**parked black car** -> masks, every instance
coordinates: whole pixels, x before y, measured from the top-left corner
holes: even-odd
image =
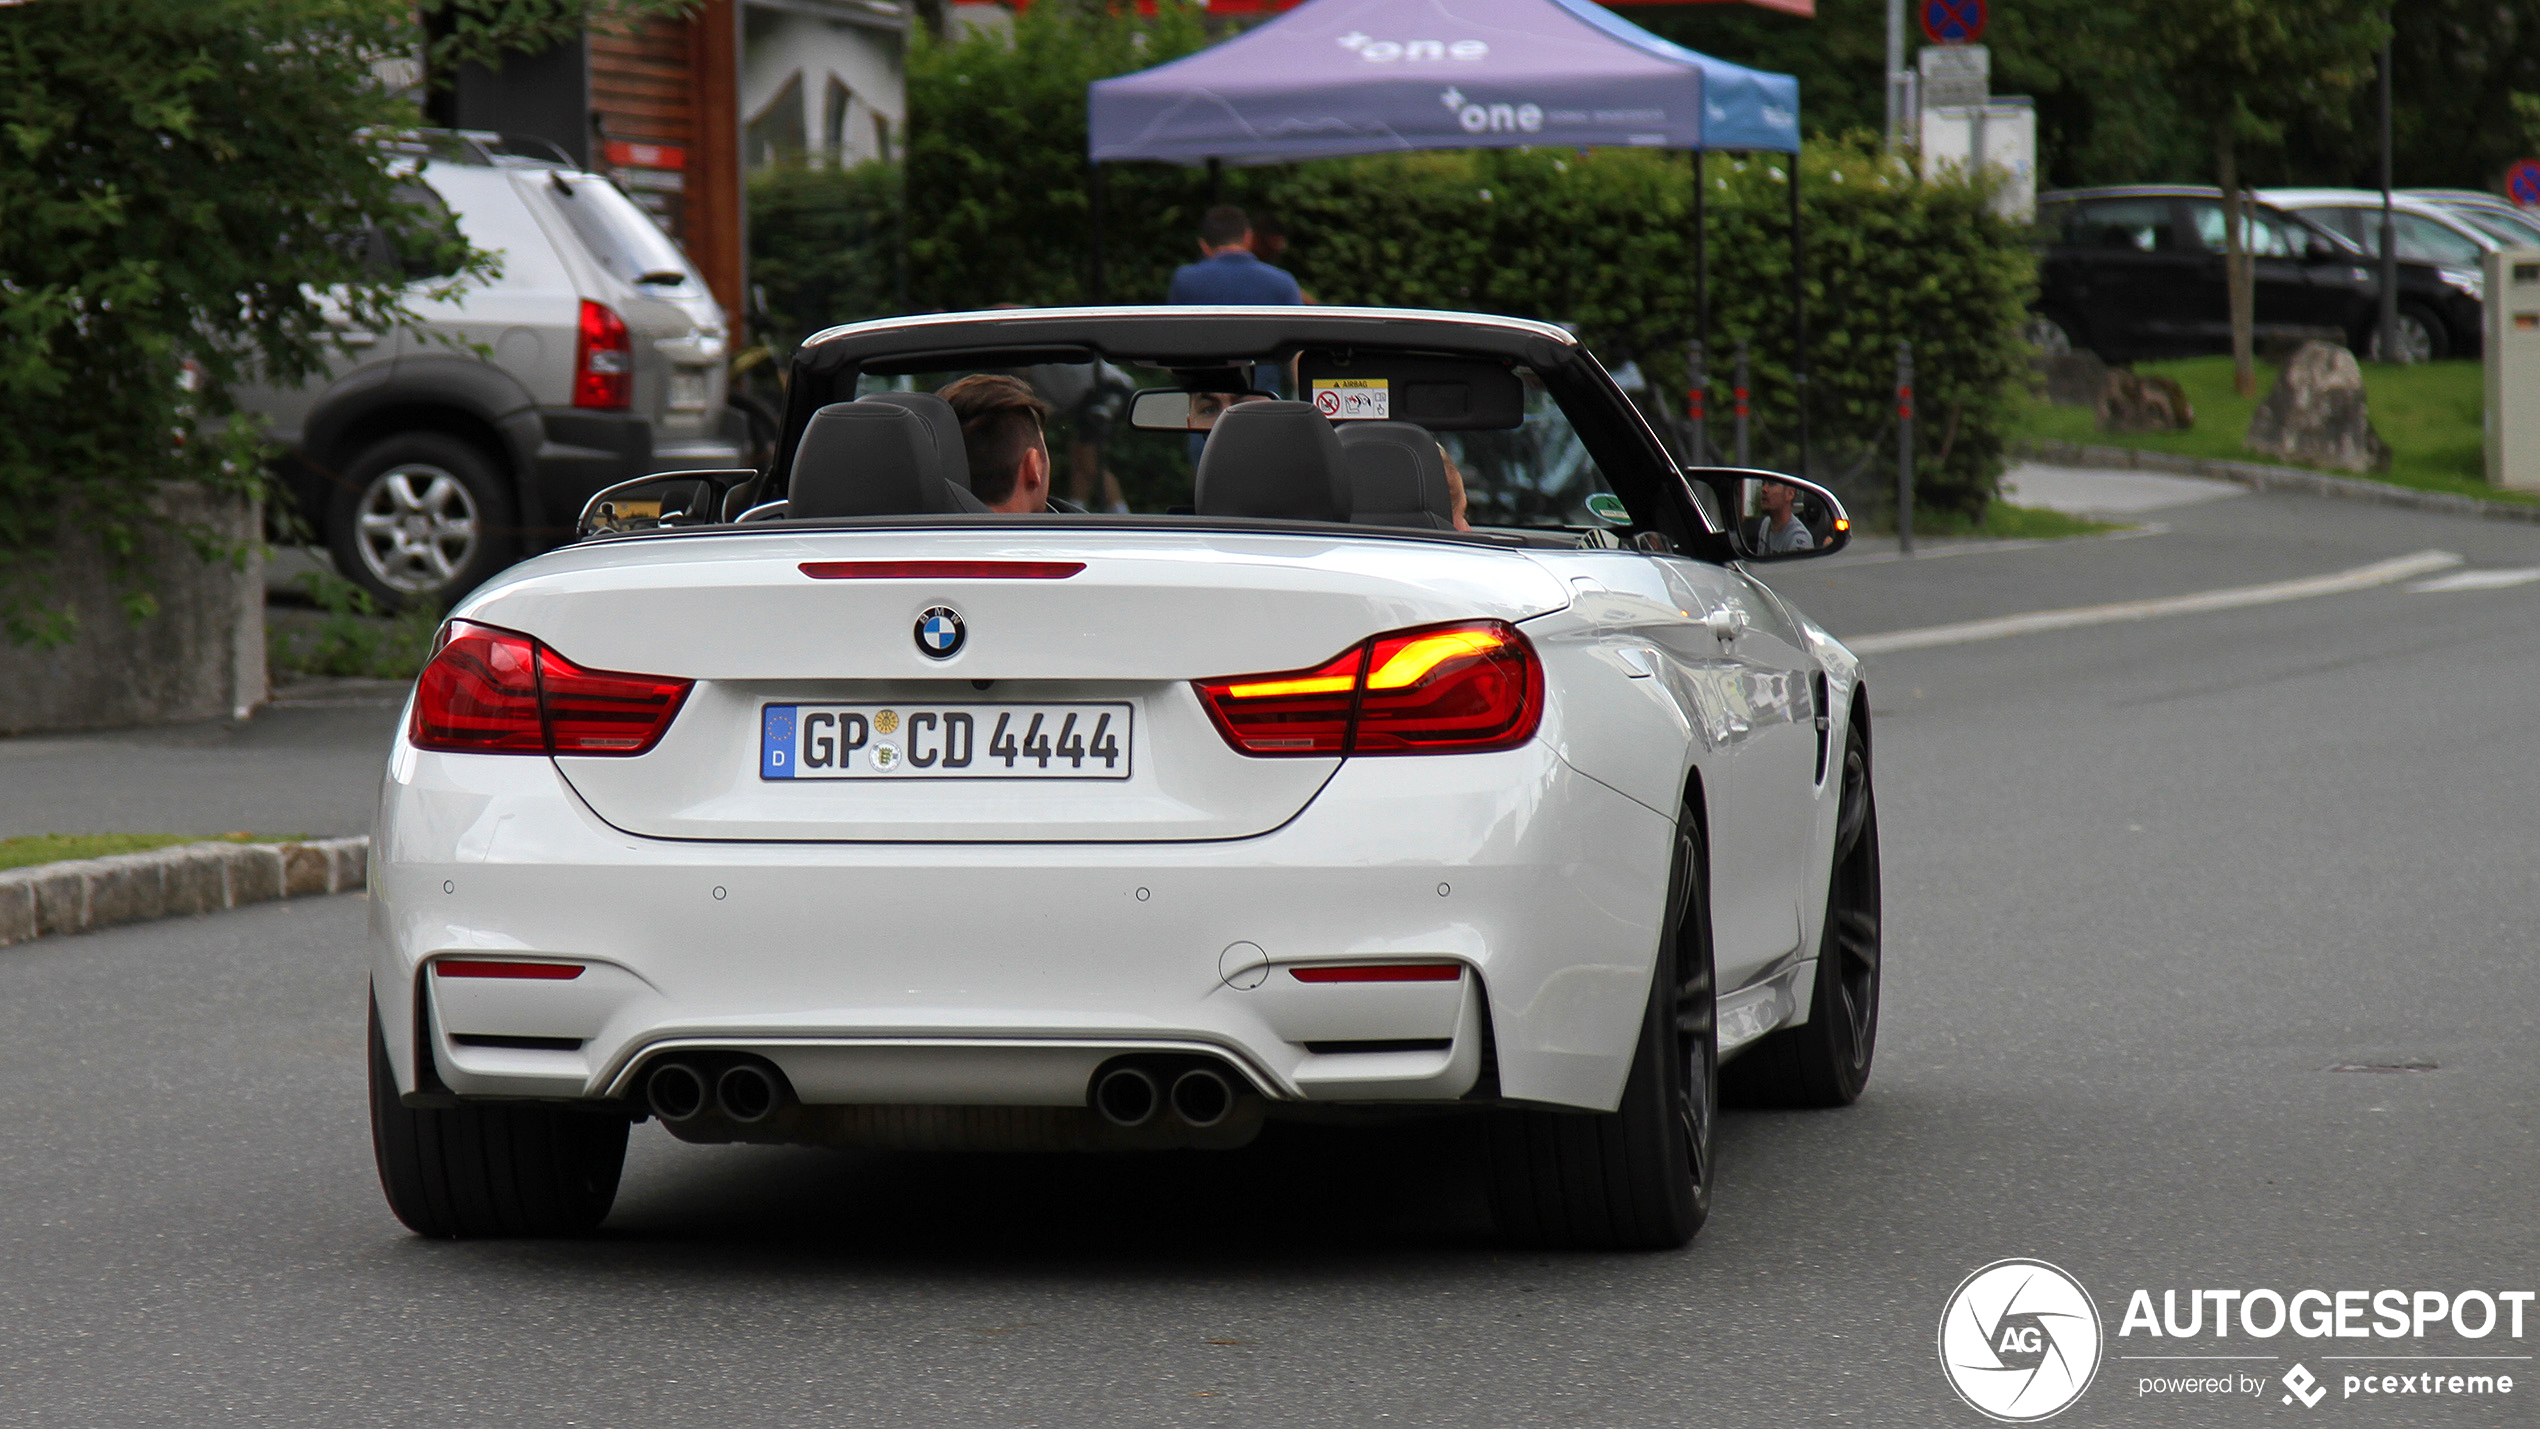
[[[2088,349],[2109,362],[2228,352],[2231,331],[2224,271],[2224,216],[2220,189],[2199,186],[2147,185],[2049,192],[2037,204],[2042,279],[2031,331],[2042,347]],[[2358,354],[2375,352],[2379,302],[2378,263],[2353,242],[2294,215],[2253,201],[2246,204],[2247,240],[2254,261],[2255,331],[2259,339],[2341,338]],[[2482,335],[2481,297],[2450,282],[2431,264],[2403,261],[2399,265],[2400,302],[2411,335],[2423,331],[2427,349],[2408,354],[2415,359],[2476,355]]]

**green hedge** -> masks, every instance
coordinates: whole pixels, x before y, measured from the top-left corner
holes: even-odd
[[[1693,332],[1689,156],[1641,151],[1523,150],[1427,153],[1227,171],[1222,196],[1280,224],[1290,241],[1284,261],[1317,301],[1489,311],[1571,323],[1613,367],[1633,358],[1668,392],[1656,405],[1680,408],[1684,344]],[[1924,500],[1975,517],[1991,495],[2025,355],[2017,330],[2035,278],[2024,231],[1991,216],[1979,191],[1962,182],[1920,183],[1852,136],[1811,141],[1802,170],[1816,474],[1841,479],[1875,512],[1888,488],[1896,341],[1915,343],[1919,401],[1918,470]],[[1194,49],[1206,38],[1186,11],[1143,20],[1036,5],[1017,18],[1012,42],[994,34],[912,46],[905,266],[908,304],[918,311],[1087,301],[1088,185],[1082,146],[1085,83]],[[1740,338],[1751,342],[1758,461],[1794,463],[1785,155],[1708,159],[1715,440],[1725,446],[1729,355]],[[888,312],[876,274],[894,273],[886,171],[790,175],[753,189],[753,245],[772,309],[780,303],[767,263],[779,264],[788,331]],[[1200,170],[1130,163],[1108,170],[1109,295],[1115,302],[1160,300],[1173,266],[1194,257],[1193,230],[1208,193]]]

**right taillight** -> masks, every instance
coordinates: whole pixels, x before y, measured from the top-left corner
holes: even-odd
[[[629,331],[621,316],[608,306],[586,299],[581,301],[572,392],[572,406],[593,409],[624,409],[631,405],[633,381],[633,355]]]
[[[1472,752],[1511,747],[1531,739],[1541,719],[1544,683],[1539,659],[1524,636],[1505,621],[1483,620],[1394,632],[1366,640],[1318,668],[1273,674],[1228,677],[1194,682],[1202,702],[1230,746],[1260,756]]]
[[[447,752],[601,755],[633,755],[647,752],[667,729],[692,685],[689,680],[582,669],[530,636],[456,620],[419,678],[407,737],[416,748]]]

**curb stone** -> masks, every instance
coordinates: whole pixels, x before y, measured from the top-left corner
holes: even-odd
[[[0,946],[141,921],[214,912],[256,902],[358,890],[367,887],[369,838],[358,836],[293,843],[255,844],[204,842],[86,860],[71,860],[0,872]]]
[[[2459,494],[2423,491],[2289,467],[2066,442],[2025,440],[2012,444],[2012,456],[2059,466],[2149,470],[2221,480],[2263,491],[2279,491],[2356,500],[2442,514],[2540,525],[2540,505],[2497,502]]]

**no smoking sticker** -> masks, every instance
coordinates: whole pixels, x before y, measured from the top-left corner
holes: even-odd
[[[1319,413],[1331,420],[1384,420],[1390,417],[1389,379],[1315,379],[1310,384],[1313,404]]]

